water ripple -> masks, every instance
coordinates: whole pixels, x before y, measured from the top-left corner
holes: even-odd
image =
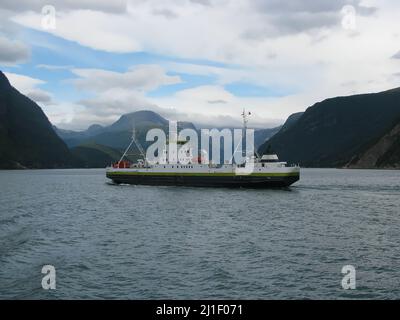
[[[0,298],[31,299],[119,299],[123,298],[136,299],[357,299],[399,299],[400,271],[398,265],[400,234],[400,171],[305,169],[300,182],[288,190],[208,189],[114,185],[107,182],[103,170],[61,170],[1,171],[0,226]],[[46,264],[55,265],[57,272],[57,291],[46,291],[41,288],[41,267]],[[349,263],[357,268],[357,290],[345,291],[341,288],[341,268]]]

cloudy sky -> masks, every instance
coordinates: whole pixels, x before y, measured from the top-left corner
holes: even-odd
[[[314,103],[333,96],[380,91],[400,86],[400,0],[203,0],[64,0],[1,0],[0,5],[0,69],[5,72],[13,85],[40,105],[54,124],[65,129],[85,129],[92,123],[108,124],[116,120],[121,114],[144,109],[153,110],[171,119],[192,121],[196,123],[219,126],[238,124],[243,106],[253,112],[252,125],[258,127],[270,127],[281,123],[292,113],[304,110]]]

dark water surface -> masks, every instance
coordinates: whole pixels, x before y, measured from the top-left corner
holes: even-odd
[[[108,184],[103,170],[68,170],[0,171],[0,298],[112,298],[151,299],[177,298],[182,299],[272,299],[319,298],[324,299],[367,298],[400,299],[400,171],[382,171],[303,169],[301,181],[288,190],[204,189],[169,187],[118,186]],[[44,291],[41,286],[41,267],[51,263],[56,269],[57,290]],[[357,290],[345,291],[341,286],[343,265],[353,265],[357,271]]]

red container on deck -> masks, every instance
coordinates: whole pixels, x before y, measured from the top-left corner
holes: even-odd
[[[122,168],[120,169],[126,168],[130,168],[130,164],[131,165],[129,161],[122,161],[118,162],[114,164],[113,163],[113,168]]]

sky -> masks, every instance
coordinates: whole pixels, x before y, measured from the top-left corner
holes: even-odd
[[[140,110],[152,110],[172,120],[192,121],[198,125],[219,127],[240,125],[240,115],[244,107],[253,113],[249,123],[254,127],[267,128],[282,124],[290,114],[302,111],[315,103],[331,97],[381,91],[400,86],[400,0],[191,0],[64,0],[1,0],[0,5],[0,68],[14,86],[41,106],[53,124],[63,129],[82,130],[93,124],[109,125],[123,114]]]

